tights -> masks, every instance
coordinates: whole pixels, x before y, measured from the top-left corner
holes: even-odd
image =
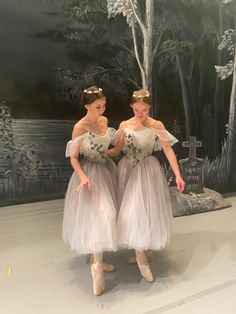
[[[136,258],[137,262],[141,263],[139,264],[144,264],[144,265],[148,264],[147,258],[145,252],[146,251],[143,251],[135,250]]]
[[[90,264],[97,263],[102,263],[103,258],[103,254],[102,252],[100,253],[96,253],[90,254]]]

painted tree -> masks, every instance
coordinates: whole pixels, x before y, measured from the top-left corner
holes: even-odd
[[[236,169],[235,163],[236,149],[235,150],[236,142],[236,3],[232,0],[222,0],[222,4],[226,5],[226,9],[229,9],[234,21],[234,29],[227,29],[224,33],[221,44],[219,45],[219,49],[228,51],[229,57],[228,63],[223,66],[216,66],[216,71],[218,76],[223,80],[227,79],[228,77],[233,76],[232,81],[232,85],[230,101],[229,114],[228,124],[226,126],[227,130],[226,149],[226,172],[227,178],[230,178],[233,172],[231,171]]]
[[[152,72],[153,56],[155,49],[153,46],[153,38],[154,16],[154,0],[147,0],[143,3],[145,6],[145,14],[142,14],[140,6],[137,0],[107,0],[107,6],[109,14],[109,17],[114,17],[119,14],[123,14],[124,17],[126,17],[127,23],[131,29],[132,33],[133,40],[133,44],[135,55],[140,71],[141,75],[142,87],[147,90],[152,91]]]
[[[166,66],[170,66],[170,62],[175,65],[179,79],[182,93],[184,112],[186,120],[186,136],[192,135],[197,133],[197,115],[196,102],[193,89],[192,76],[194,61],[193,55],[194,51],[194,43],[186,40],[182,36],[180,28],[184,28],[174,11],[175,4],[173,0],[167,4],[161,1],[155,2],[151,0],[143,2],[136,0],[108,0],[107,3],[110,18],[122,13],[126,17],[127,23],[131,29],[133,40],[133,45],[137,62],[141,75],[142,87],[150,90],[154,94],[157,88],[153,86],[152,75],[153,62],[159,58],[164,61],[163,55],[169,56],[169,60],[166,62]],[[156,117],[157,108],[154,106],[152,114]],[[171,35],[168,39],[164,35],[168,32]],[[190,1],[192,5],[199,0]],[[162,13],[167,11],[166,16]]]
[[[221,149],[222,131],[222,115],[224,111],[224,102],[225,98],[224,91],[224,85],[217,76],[215,80],[215,92],[213,98],[206,104],[204,102],[206,91],[206,86],[210,87],[209,84],[209,79],[210,75],[213,75],[213,69],[209,63],[209,68],[206,68],[206,60],[209,53],[213,56],[213,52],[220,43],[221,38],[225,21],[222,6],[221,0],[180,0],[184,5],[192,8],[193,9],[201,10],[201,14],[199,17],[199,28],[200,33],[198,38],[192,41],[193,47],[197,56],[197,60],[198,78],[197,84],[193,83],[195,86],[195,99],[197,134],[201,139],[205,138],[204,147],[206,143],[205,152],[212,157],[216,157]],[[219,49],[216,57],[219,64],[222,64],[224,55]],[[206,134],[206,129],[208,133],[213,134],[213,140],[211,135],[209,140]],[[206,120],[209,120],[213,122],[206,128]],[[210,80],[213,89],[213,79]]]
[[[7,193],[11,193],[12,189],[19,187],[22,180],[30,176],[34,176],[38,174],[39,168],[41,165],[41,161],[37,159],[37,155],[43,148],[39,145],[34,143],[28,144],[21,143],[17,143],[14,138],[13,125],[10,108],[6,105],[4,101],[0,101],[0,131],[2,135],[0,139],[0,156],[2,164],[3,169],[1,169],[1,173],[3,178],[8,178],[8,187],[3,188]],[[11,189],[9,188],[11,184]]]
[[[161,69],[165,64],[165,67],[170,66],[174,68],[177,75],[178,75],[182,94],[182,98],[186,123],[186,136],[196,135],[196,109],[195,104],[194,93],[192,83],[192,77],[194,62],[194,46],[193,42],[185,40],[181,30],[183,27],[176,14],[172,11],[169,15],[168,22],[168,29],[170,34],[170,38],[164,41],[161,48],[155,57],[159,59],[160,67]]]
[[[222,118],[224,117],[225,103],[225,85],[217,74],[216,79],[215,93],[214,106],[214,133],[213,148],[215,151],[215,156],[221,149],[222,143],[225,136],[225,132],[224,123],[222,123]],[[221,42],[221,39],[223,35],[225,27],[225,20],[226,20],[224,12],[224,4],[219,0],[218,1],[218,18],[219,24],[218,29],[212,24],[215,31],[215,36],[217,40],[217,46],[219,46]],[[220,67],[225,61],[225,54],[222,49],[218,49],[217,63]]]
[[[166,4],[162,5],[162,0],[157,2],[160,8],[159,12],[156,7],[157,1],[150,0],[145,1],[131,0],[107,0],[107,4],[109,15],[109,17],[114,17],[119,14],[121,14],[126,17],[127,23],[131,29],[133,42],[133,47],[136,59],[140,72],[142,88],[147,89],[154,95],[157,88],[155,85],[155,91],[153,84],[153,65],[154,61],[157,57],[163,43],[163,35],[172,28],[170,20],[170,16],[168,8],[166,9]],[[187,122],[187,126],[194,124],[189,121],[191,119],[187,105],[184,107]],[[155,103],[152,109],[152,114],[155,118],[157,114],[157,106]],[[186,85],[184,82],[184,88]],[[191,133],[188,130],[187,133]]]
[[[57,68],[54,72],[59,79],[59,86],[58,90],[61,95],[65,97],[72,103],[78,104],[78,96],[83,89],[89,85],[98,84],[105,88],[109,86],[108,90],[112,90],[122,98],[128,98],[130,89],[141,88],[138,80],[139,74],[132,45],[131,35],[126,24],[122,19],[108,20],[107,1],[87,0],[83,1],[77,0],[66,0],[58,12],[48,12],[49,17],[60,17],[61,22],[56,29],[52,29],[36,35],[39,38],[48,38],[58,43],[65,44],[69,59],[75,63],[73,69]]]
[[[203,117],[204,107],[203,100],[205,92],[207,66],[206,49],[215,46],[215,34],[209,22],[209,18],[205,12],[205,8],[211,7],[211,2],[198,0],[181,0],[182,4],[172,1],[169,9],[168,24],[168,28],[169,35],[163,43],[156,57],[159,61],[160,68],[166,67],[171,67],[173,72],[177,75],[181,89],[183,106],[186,122],[186,136],[195,135],[202,139],[203,127]],[[192,27],[190,17],[185,18],[191,9],[195,11],[201,10],[201,15],[198,15],[198,29]]]

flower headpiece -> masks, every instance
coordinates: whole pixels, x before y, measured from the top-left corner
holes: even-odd
[[[93,90],[87,89],[83,90],[84,93],[91,94],[96,94],[103,91],[102,90],[101,88],[98,88],[98,90]]]
[[[144,97],[148,97],[150,96],[150,92],[146,90],[136,90],[138,91],[134,91],[132,96],[135,97],[141,98]]]

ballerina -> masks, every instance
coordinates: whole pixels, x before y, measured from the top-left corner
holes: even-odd
[[[67,143],[66,156],[70,157],[71,165],[75,169],[69,182],[65,198],[62,234],[64,241],[70,245],[71,249],[80,254],[90,254],[91,260],[90,264],[93,281],[93,290],[95,295],[100,295],[104,290],[105,284],[103,271],[114,271],[114,265],[103,263],[103,251],[116,251],[117,246],[116,241],[116,189],[117,185],[116,174],[116,167],[114,163],[107,155],[107,151],[113,134],[112,129],[107,127],[108,123],[107,118],[103,116],[106,105],[106,99],[101,88],[93,86],[84,90],[82,94],[81,101],[87,111],[86,115],[75,124],[72,135],[72,139]],[[83,155],[83,159],[79,162],[78,158],[79,153]]]
[[[108,151],[108,156],[113,156],[118,155],[122,147],[124,156],[120,161],[118,165],[118,198],[119,212],[117,226],[117,231],[118,247],[124,248],[134,249],[136,254],[136,260],[142,276],[149,282],[153,282],[153,276],[149,266],[145,251],[152,250],[161,250],[169,242],[171,230],[172,212],[169,189],[165,175],[156,157],[152,155],[152,151],[163,149],[166,156],[175,175],[177,188],[179,191],[183,192],[185,184],[181,176],[175,154],[171,146],[179,141],[166,130],[162,122],[151,118],[148,115],[151,104],[150,93],[145,90],[138,90],[133,93],[131,104],[133,110],[134,116],[126,121],[121,122],[117,135],[117,146]]]

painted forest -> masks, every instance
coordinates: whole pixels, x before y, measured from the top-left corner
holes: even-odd
[[[191,136],[196,136],[202,143],[202,147],[197,150],[197,156],[204,159],[204,174],[205,185],[221,192],[236,191],[236,119],[235,115],[236,103],[236,4],[234,0],[105,0],[80,0],[46,0],[41,18],[51,20],[45,29],[29,30],[29,35],[35,43],[39,42],[45,46],[54,44],[59,49],[63,49],[66,57],[47,64],[48,73],[44,77],[44,93],[48,93],[50,101],[54,107],[53,111],[48,104],[31,107],[29,98],[26,107],[26,95],[24,101],[18,100],[18,105],[5,97],[1,99],[0,127],[4,133],[2,160],[9,160],[8,147],[14,147],[13,135],[9,140],[6,130],[6,122],[12,135],[11,119],[34,119],[41,118],[62,121],[71,121],[71,125],[85,113],[79,105],[79,94],[85,88],[91,85],[101,86],[107,96],[107,109],[106,114],[112,126],[117,126],[120,121],[130,116],[129,100],[132,91],[141,88],[148,89],[152,95],[152,116],[163,121],[166,126],[181,142]],[[177,158],[185,158],[189,152],[178,146]],[[47,97],[42,96],[42,86],[35,90],[41,105]],[[37,154],[38,146],[31,146],[31,154]],[[18,148],[20,156],[26,156],[25,145],[23,151]],[[6,105],[10,102],[11,117]],[[44,162],[40,158],[35,160],[39,164]],[[33,169],[38,171],[38,166],[33,165]],[[63,181],[63,189],[67,185]],[[60,143],[63,148],[65,143]],[[55,185],[56,175],[53,180]]]
[[[127,105],[130,89],[144,88],[150,90],[153,96],[153,107],[152,114],[155,118],[162,117],[180,132],[179,136],[184,137],[195,135],[203,142],[202,156],[206,157],[205,172],[207,183],[221,190],[230,189],[230,185],[236,187],[236,157],[235,153],[236,139],[236,119],[235,115],[236,99],[236,3],[232,0],[203,0],[162,1],[148,0],[144,1],[132,0],[112,0],[108,1],[73,1],[65,3],[65,8],[72,24],[56,36],[63,35],[67,40],[84,46],[94,64],[87,66],[85,70],[77,73],[69,73],[64,69],[57,69],[65,82],[64,92],[72,98],[77,97],[80,88],[95,82],[99,85],[107,85],[107,90],[113,93],[113,103],[118,98],[126,99]],[[105,63],[100,64],[93,57],[97,50],[110,58]],[[110,86],[110,82],[114,82],[116,87]],[[71,79],[75,75],[77,79]]]

